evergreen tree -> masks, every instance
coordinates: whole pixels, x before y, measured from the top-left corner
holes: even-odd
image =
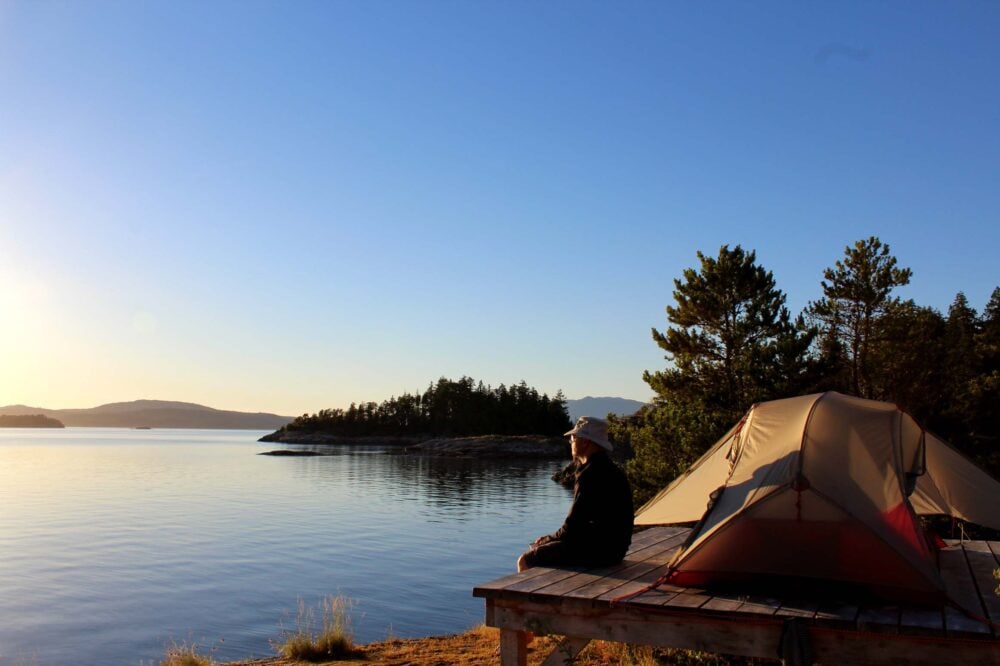
[[[848,391],[862,397],[873,398],[875,393],[873,379],[874,367],[872,355],[878,340],[878,322],[888,309],[899,302],[890,295],[895,287],[908,284],[912,273],[909,268],[898,268],[896,258],[890,254],[890,247],[873,236],[845,248],[845,258],[824,271],[824,279],[821,283],[824,298],[808,305],[807,314],[821,329],[822,353],[828,357],[836,353],[835,361],[845,370]]]
[[[815,382],[815,364],[808,354],[815,332],[807,328],[801,319],[793,323],[785,306],[785,295],[777,289],[772,274],[757,264],[755,253],[723,245],[716,259],[699,254],[700,270],[686,269],[682,278],[674,281],[676,306],[666,307],[670,327],[663,333],[653,329],[653,337],[673,366],[661,371],[644,373],[644,378],[657,394],[653,404],[628,419],[612,419],[611,432],[616,443],[628,445],[634,453],[626,468],[638,503],[644,501],[692,463],[756,402],[793,395]]]
[[[423,394],[404,394],[380,403],[370,402],[352,403],[348,409],[324,409],[313,415],[304,414],[285,427],[290,430],[322,431],[345,436],[408,435],[433,435],[466,436],[497,434],[519,435],[530,434],[558,436],[571,427],[562,391],[553,399],[522,382],[509,390],[502,385],[496,390],[463,375],[458,381],[442,377],[430,384]]]
[[[654,373],[646,372],[643,377],[662,401],[684,394],[697,396],[707,406],[739,414],[755,402],[771,397],[779,391],[794,391],[801,377],[813,335],[800,321],[798,327],[791,322],[783,292],[777,289],[772,274],[756,264],[755,251],[746,252],[738,245],[732,250],[723,245],[717,259],[698,253],[701,269],[687,268],[683,274],[684,280],[676,279],[673,295],[678,305],[665,308],[671,326],[663,334],[653,328],[653,338],[674,367]]]
[[[996,475],[1000,476],[1000,393],[1000,287],[994,289],[983,313],[975,339],[976,372],[968,386],[968,402],[965,408],[965,440],[968,452]]]
[[[892,302],[876,322],[873,329],[876,333],[869,352],[869,398],[895,403],[927,426],[935,425],[940,409],[952,399],[948,393],[949,375],[947,371],[946,320],[933,308],[917,306],[912,300]]]

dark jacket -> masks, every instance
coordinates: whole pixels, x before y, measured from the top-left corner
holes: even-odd
[[[623,558],[631,541],[634,514],[631,491],[625,474],[603,451],[590,456],[585,464],[579,466],[574,486],[574,500],[563,525],[551,536],[581,550],[587,557],[599,561],[617,562]]]

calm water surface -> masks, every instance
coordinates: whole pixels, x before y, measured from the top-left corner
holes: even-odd
[[[0,666],[79,664],[156,664],[171,643],[195,643],[221,661],[274,654],[270,644],[295,623],[299,600],[315,606],[323,596],[340,594],[355,600],[352,618],[357,641],[458,632],[483,621],[483,600],[470,597],[474,585],[511,572],[516,557],[530,540],[559,526],[568,508],[571,494],[548,478],[563,462],[486,462],[392,455],[373,449],[343,451],[328,457],[275,457],[254,455],[277,446],[256,442],[262,432],[69,428],[62,430],[0,429]]]

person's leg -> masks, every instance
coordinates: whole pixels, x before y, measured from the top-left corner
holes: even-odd
[[[555,567],[579,564],[579,557],[566,542],[555,540],[530,549],[521,555],[517,562],[518,571],[521,572],[533,567],[542,566]]]
[[[530,568],[531,567],[530,560],[530,556],[534,549],[532,549],[525,552],[520,555],[517,561],[517,572],[520,573]]]

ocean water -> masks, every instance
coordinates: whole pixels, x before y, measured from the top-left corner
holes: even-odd
[[[0,429],[0,666],[79,664],[157,664],[171,644],[193,644],[220,661],[275,654],[271,645],[296,624],[298,605],[317,606],[324,596],[341,595],[353,600],[352,627],[357,641],[458,632],[483,621],[484,603],[470,595],[472,586],[512,572],[516,557],[533,538],[559,526],[571,501],[570,493],[548,478],[563,462],[455,460],[388,454],[377,447],[343,450],[325,457],[274,457],[255,454],[281,446],[256,442],[263,432],[68,428],[64,430]]]

